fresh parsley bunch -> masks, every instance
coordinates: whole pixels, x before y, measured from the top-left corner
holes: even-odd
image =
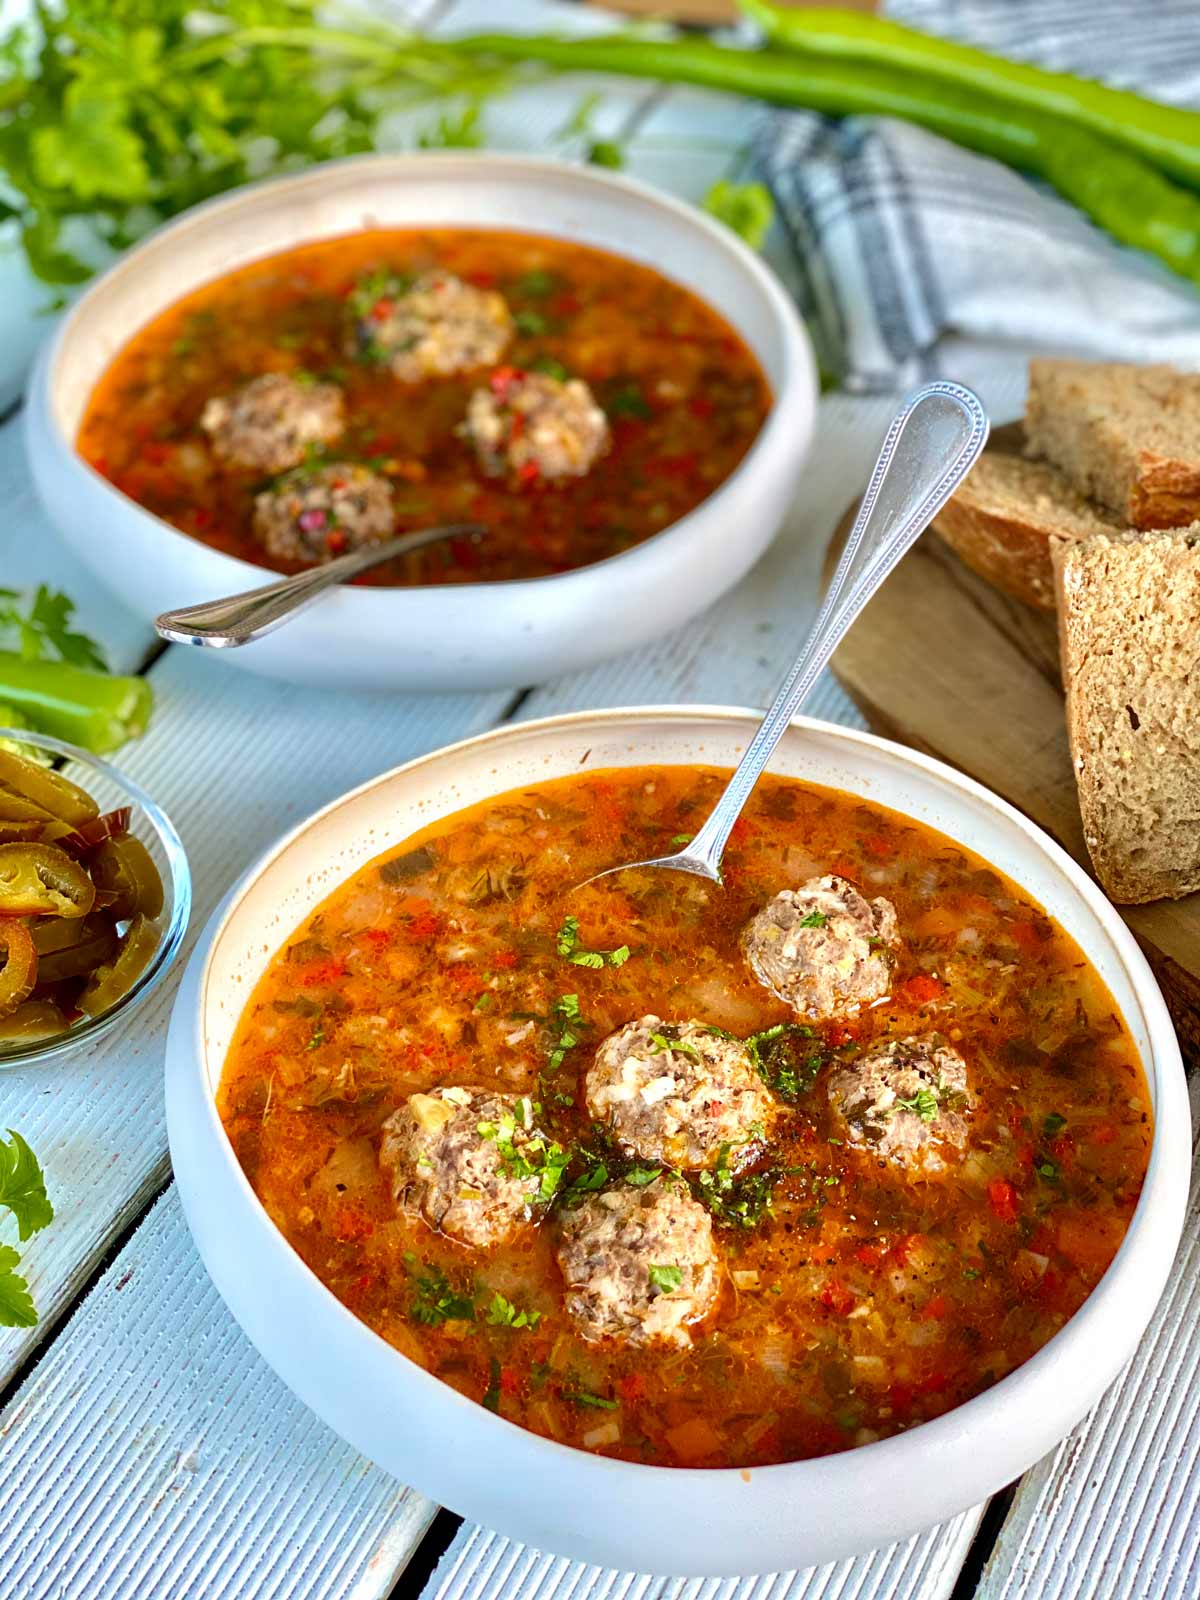
[[[411,73],[399,73],[404,32],[354,16],[344,29],[321,22],[310,0],[48,0],[0,40],[0,171],[9,194],[0,203],[0,217],[16,219],[32,270],[50,284],[82,283],[94,270],[73,221],[85,218],[102,245],[119,250],[161,220],[249,179],[372,148],[380,110],[400,95],[432,98],[470,70],[450,59],[440,71],[414,41]]]

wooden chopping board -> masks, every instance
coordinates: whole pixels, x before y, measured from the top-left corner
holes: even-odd
[[[903,560],[834,656],[833,671],[875,731],[944,760],[1003,796],[1041,826],[1089,870],[1067,740],[1054,618],[1009,598],[969,570],[931,530]],[[1189,1067],[1200,1061],[1200,894],[1184,900],[1118,908],[1140,942],[1164,990]],[[826,578],[831,574],[857,507],[852,505],[835,532],[827,555]],[[992,447],[1020,448],[1020,428],[996,429]]]

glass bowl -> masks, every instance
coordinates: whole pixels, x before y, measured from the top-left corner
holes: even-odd
[[[191,878],[184,847],[171,820],[140,786],[108,762],[70,744],[31,730],[0,727],[0,740],[9,740],[47,752],[64,774],[85,789],[104,812],[124,807],[130,808],[129,830],[146,846],[163,881],[164,905],[158,920],[160,939],[145,970],[112,1007],[96,1017],[83,1017],[60,1034],[27,1042],[0,1042],[0,1070],[45,1062],[66,1054],[86,1042],[90,1043],[139,1007],[160,984],[179,953],[191,911]]]

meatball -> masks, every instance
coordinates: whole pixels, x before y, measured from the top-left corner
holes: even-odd
[[[413,1095],[384,1123],[379,1164],[390,1180],[394,1199],[415,1205],[431,1224],[459,1242],[477,1248],[492,1248],[514,1237],[537,1216],[542,1206],[543,1175],[552,1146],[535,1125],[532,1102],[526,1097],[493,1092],[480,1088],[447,1087]]]
[[[566,1286],[565,1307],[583,1337],[591,1342],[616,1337],[634,1345],[658,1343],[685,1346],[691,1343],[690,1326],[703,1321],[715,1304],[719,1290],[718,1262],[710,1216],[679,1179],[661,1178],[641,1187],[625,1180],[588,1197],[575,1209],[563,1212],[556,1255]]]
[[[350,550],[390,538],[394,531],[394,512],[391,486],[385,479],[359,464],[333,463],[315,470],[298,468],[255,498],[253,521],[255,533],[267,552],[278,560],[322,564]]]
[[[806,1020],[817,1021],[852,1013],[888,993],[891,971],[890,951],[899,943],[895,909],[885,897],[868,902],[848,880],[832,875],[810,880],[795,890],[781,890],[749,923],[742,938],[745,954],[757,979]]]
[[[410,281],[389,276],[371,278],[357,290],[351,301],[354,322],[350,337],[350,354],[388,368],[394,377],[407,383],[495,364],[499,360],[513,333],[513,322],[506,303],[499,293],[474,287],[446,271],[432,270]]]
[[[920,1174],[935,1174],[945,1168],[948,1154],[959,1154],[967,1139],[967,1113],[971,1106],[965,1061],[938,1034],[894,1040],[875,1048],[830,1076],[827,1089],[832,1110],[846,1128],[850,1143],[871,1149],[881,1160]]]
[[[753,1157],[775,1113],[775,1103],[755,1069],[746,1046],[695,1021],[668,1025],[654,1015],[647,1015],[613,1032],[600,1045],[585,1080],[586,1104],[591,1115],[607,1123],[617,1141],[629,1154],[685,1171],[714,1167],[725,1148],[732,1169]]]
[[[270,372],[249,382],[231,395],[209,398],[200,419],[200,427],[209,435],[215,456],[231,466],[274,474],[301,464],[310,445],[324,445],[338,440],[345,429],[344,394],[336,385]]]
[[[551,375],[504,367],[492,373],[488,387],[475,389],[470,398],[464,430],[474,447],[482,469],[491,476],[512,475],[521,481],[550,480],[585,475],[609,446],[609,423],[585,382],[579,379],[560,380]]]

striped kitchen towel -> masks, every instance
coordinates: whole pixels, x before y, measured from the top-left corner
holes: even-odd
[[[824,365],[851,391],[890,389],[954,369],[958,340],[984,341],[1004,359],[1021,363],[1032,349],[1200,367],[1200,295],[1154,260],[1119,246],[1055,194],[1000,165],[896,120],[855,117],[838,122],[807,113],[778,111],[764,120],[754,156],[772,190],[795,264],[802,304]],[[1157,99],[1200,108],[1200,0],[891,0],[887,15],[917,28],[1147,93]]]

